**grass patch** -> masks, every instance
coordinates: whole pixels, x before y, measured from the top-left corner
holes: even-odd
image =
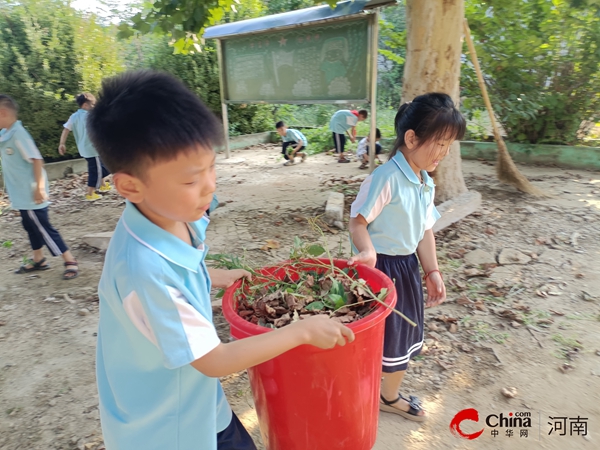
[[[554,356],[560,359],[569,359],[568,354],[573,351],[578,351],[584,348],[583,347],[582,343],[574,338],[566,337],[559,333],[552,336],[552,340],[559,345],[559,348],[553,352]]]

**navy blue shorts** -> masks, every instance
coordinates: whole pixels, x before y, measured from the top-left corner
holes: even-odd
[[[232,420],[227,428],[217,434],[217,450],[256,450],[256,447],[251,437],[236,415],[232,411]]]
[[[383,362],[383,372],[390,373],[406,370],[410,359],[419,354],[423,344],[424,328],[424,299],[418,260],[415,254],[404,256],[394,256],[378,254],[376,267],[394,281],[398,298],[395,308],[418,325],[414,327],[396,314],[391,314],[387,317],[385,327]]]
[[[382,153],[382,147],[378,142],[376,145],[376,155],[378,155]],[[369,147],[367,146],[366,151],[367,156],[369,153]]]
[[[332,133],[334,144],[335,149],[335,153],[344,153],[345,146],[346,140],[346,135],[344,134]]]
[[[290,141],[291,142],[283,142],[282,145],[282,153],[285,159],[289,161],[289,154],[293,152],[294,149],[298,144],[299,143]],[[297,154],[298,153],[301,152],[307,147],[303,146],[298,150]],[[291,147],[290,151],[288,148]]]
[[[93,157],[89,158],[85,158],[88,164],[88,187],[93,187],[97,189],[101,187],[103,178],[107,177],[110,173],[102,163],[99,157]]]
[[[33,250],[40,250],[45,244],[53,256],[57,256],[61,255],[68,250],[68,249],[61,236],[55,228],[49,223],[48,207],[35,210],[20,210],[23,226],[28,234],[31,246]]]

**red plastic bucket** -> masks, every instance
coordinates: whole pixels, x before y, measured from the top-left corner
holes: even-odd
[[[379,395],[385,319],[392,311],[380,305],[367,316],[349,325],[355,334],[355,342],[328,350],[323,350],[307,345],[300,346],[262,364],[248,369],[249,377],[264,444],[268,450],[371,450],[376,440],[379,411]],[[223,313],[231,328],[231,334],[236,340],[272,331],[271,329],[255,325],[241,318],[236,312],[237,304],[233,294],[241,286],[239,281],[227,290],[223,298]],[[385,288],[389,291],[384,303],[393,308],[396,302],[396,290],[391,280],[378,270],[363,266],[356,266],[359,277],[365,280],[375,293]],[[284,277],[284,272],[275,268],[266,268],[259,271],[265,274]],[[345,260],[334,260],[335,265],[340,268],[348,267]],[[319,260],[328,264],[330,260]]]

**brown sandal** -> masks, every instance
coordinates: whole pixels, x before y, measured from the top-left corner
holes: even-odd
[[[63,273],[63,279],[66,280],[70,280],[78,277],[79,273],[79,269],[70,268],[66,268]],[[77,261],[67,261],[69,262],[64,262],[64,267],[73,266],[79,267]],[[69,274],[73,274],[72,276],[68,276]]]
[[[400,394],[396,400],[392,401],[388,401],[382,396],[380,396],[380,410],[382,411],[391,413],[399,415],[409,420],[417,422],[423,422],[427,420],[427,415],[417,415],[423,410],[419,400],[416,396],[411,396],[408,400]],[[402,399],[409,403],[409,411],[403,411],[394,407],[394,405]]]

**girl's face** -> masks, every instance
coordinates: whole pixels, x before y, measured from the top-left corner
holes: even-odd
[[[405,135],[405,144],[409,151],[408,153],[411,161],[420,170],[431,172],[435,170],[443,158],[447,156],[450,150],[450,147],[454,141],[453,136],[443,138],[420,143],[413,130],[408,130]]]

